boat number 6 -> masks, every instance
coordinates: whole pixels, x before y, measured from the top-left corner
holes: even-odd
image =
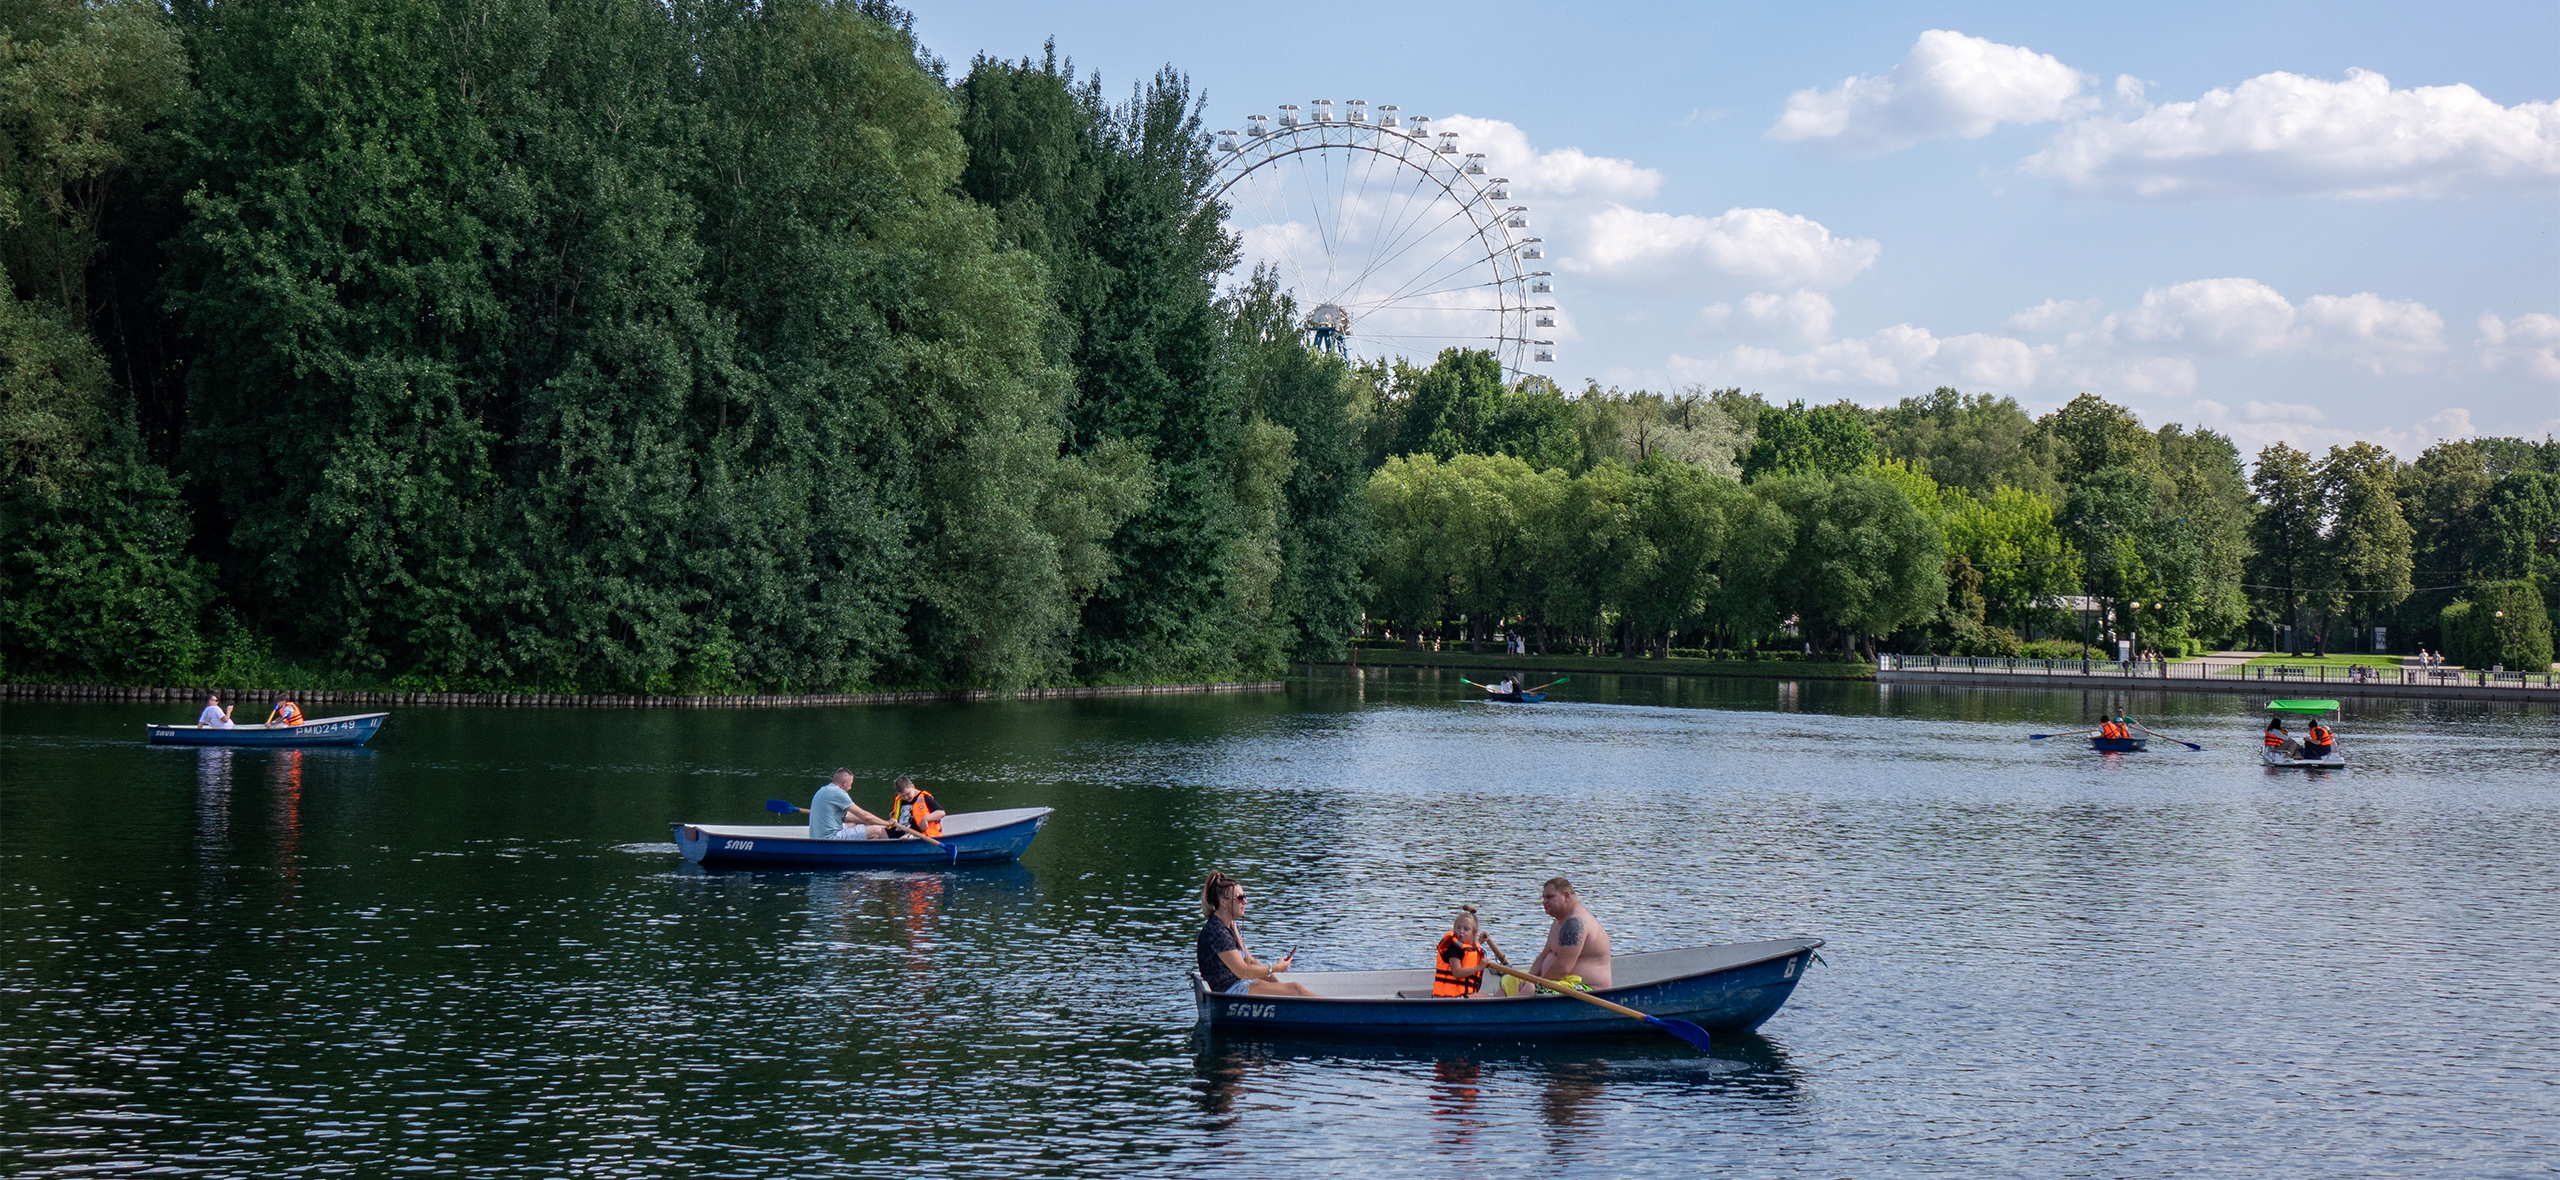
[[[1229,1004],[1228,1013],[1231,1017],[1262,1018],[1273,1018],[1276,1014],[1276,1006],[1267,1004]]]
[[[1787,961],[1782,979],[1793,979],[1802,961],[1800,957],[1790,957]]]
[[[727,840],[724,844],[725,850],[752,850],[753,844],[751,840]]]

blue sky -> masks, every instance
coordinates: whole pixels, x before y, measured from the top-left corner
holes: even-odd
[[[2314,450],[2362,437],[2412,457],[2437,437],[2560,432],[2560,3],[2468,5],[1637,5],[1288,5],[922,3],[917,32],[959,72],[973,54],[1035,55],[1047,37],[1114,93],[1169,63],[1206,92],[1213,129],[1289,103],[1360,98],[1434,116],[1511,176],[1535,211],[1568,317],[1550,373],[1567,387],[1743,386],[1779,398],[1884,404],[1943,385],[2012,395],[2038,413],[2087,390],[2131,406],[2149,423],[2189,422],[2231,433],[2246,453],[2278,438]]]

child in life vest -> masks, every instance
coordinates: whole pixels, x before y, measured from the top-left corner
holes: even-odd
[[[1432,995],[1436,997],[1470,997],[1477,994],[1483,985],[1485,974],[1475,906],[1461,906],[1449,931],[1439,942],[1436,952]]]

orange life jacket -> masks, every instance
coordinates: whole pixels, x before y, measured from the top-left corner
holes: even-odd
[[[942,828],[939,820],[925,818],[937,809],[930,793],[920,789],[914,801],[893,803],[892,819],[930,837],[942,836]]]
[[[1477,943],[1462,941],[1453,930],[1441,938],[1436,954],[1432,994],[1436,997],[1461,997],[1474,994],[1481,985],[1482,975],[1463,979],[1459,972],[1474,972],[1481,968],[1482,956]],[[1451,965],[1453,956],[1459,963],[1454,971]]]
[[[2104,739],[2120,739],[2127,736],[2127,731],[2111,719],[2102,723],[2100,730],[2100,737]]]
[[[2321,724],[2314,722],[2308,731],[2307,740],[2310,744],[2317,746],[2327,746],[2333,742],[2334,735]]]
[[[303,717],[295,702],[288,700],[277,703],[275,707],[276,719],[287,725],[298,725],[303,723]]]
[[[2264,745],[2270,748],[2281,748],[2285,743],[2285,738],[2281,731],[2270,729],[2265,732]]]

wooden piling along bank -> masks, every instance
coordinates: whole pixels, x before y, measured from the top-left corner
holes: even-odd
[[[358,690],[292,690],[222,687],[148,687],[0,684],[0,700],[26,700],[193,704],[216,692],[230,703],[291,697],[311,716],[319,709],[349,706],[426,707],[749,708],[964,702],[1281,691],[1284,682],[1273,681],[1140,685],[1074,686],[1017,690],[933,690],[775,695],[681,695],[418,692]]]

